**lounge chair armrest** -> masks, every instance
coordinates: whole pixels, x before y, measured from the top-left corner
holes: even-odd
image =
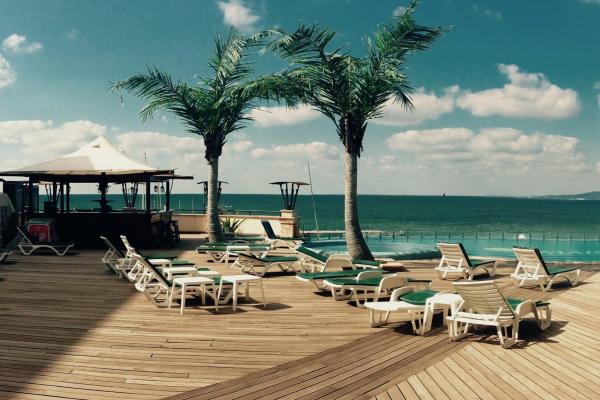
[[[390,296],[390,301],[398,301],[399,297],[401,296],[414,291],[415,289],[416,288],[410,286],[407,286],[399,288],[393,290]]]

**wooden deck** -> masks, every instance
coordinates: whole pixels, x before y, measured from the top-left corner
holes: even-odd
[[[599,276],[585,273],[584,284],[543,294],[538,290],[513,290],[505,277],[500,280],[509,293],[526,298],[551,298],[554,309],[554,325],[542,335],[530,324],[524,326],[525,347],[513,350],[503,350],[489,337],[489,344],[480,335],[454,344],[440,326],[425,337],[413,336],[405,323],[390,324],[390,328],[369,328],[366,311],[315,293],[310,286],[290,276],[276,276],[265,279],[268,307],[264,309],[254,302],[242,303],[236,314],[226,308],[216,315],[210,307],[190,306],[182,317],[177,310],[157,309],[129,283],[112,276],[99,261],[101,252],[86,251],[79,254],[62,258],[53,256],[11,256],[12,263],[0,266],[0,399],[155,399],[170,396],[180,399],[372,398],[382,399],[411,398],[532,398],[535,392],[542,398],[551,398],[543,390],[557,398],[598,398],[600,394],[599,331]],[[431,263],[407,263],[408,274],[415,277],[433,277]],[[181,257],[203,263],[207,261],[192,251],[175,250]],[[449,289],[449,282],[434,280],[434,289]],[[223,265],[206,264],[224,273],[236,273]],[[507,276],[511,268],[499,268],[500,275]]]

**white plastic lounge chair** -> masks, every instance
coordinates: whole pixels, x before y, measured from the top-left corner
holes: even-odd
[[[381,263],[377,261],[373,261],[356,259],[351,259],[348,255],[342,254],[332,254],[328,256],[325,255],[312,250],[304,246],[299,246],[295,249],[301,258],[299,265],[304,272],[322,272],[350,267],[352,268],[373,269],[380,269]]]
[[[515,272],[510,276],[514,279],[515,286],[535,285],[539,285],[544,292],[550,289],[555,282],[562,279],[566,280],[573,286],[577,285],[580,277],[580,269],[573,267],[553,267],[546,264],[541,254],[540,250],[536,248],[532,249],[514,247],[514,251],[518,259],[518,263]]]
[[[470,259],[462,244],[463,243],[438,243],[438,247],[442,254],[442,257],[439,264],[435,269],[441,279],[446,279],[450,277],[461,277],[470,280],[478,273],[485,273],[490,277],[494,277],[496,272],[496,264],[495,260],[473,263]]]
[[[269,255],[256,256],[252,254],[244,253],[233,253],[238,257],[231,266],[233,268],[237,268],[244,272],[263,277],[267,272],[273,268],[279,268],[282,272],[295,271],[295,266],[298,261],[298,257],[282,256],[267,256]]]
[[[393,290],[388,301],[369,302],[364,305],[368,309],[369,315],[369,320],[372,327],[378,327],[387,324],[389,317],[391,313],[397,313],[406,314],[410,320],[414,334],[423,334],[423,317],[427,300],[439,293],[429,289],[421,290],[416,290],[411,286],[405,286]]]
[[[8,257],[8,256],[12,254],[12,251],[7,249],[0,249],[0,263],[4,263]]]
[[[522,319],[529,314],[533,314],[539,326],[542,331],[551,325],[551,308],[549,303],[506,298],[502,295],[494,281],[480,281],[466,282],[453,282],[454,288],[463,299],[455,315],[449,316],[449,335],[452,340],[457,340],[467,335],[470,326],[486,325],[485,326],[496,326],[501,345],[506,349],[517,342],[519,333],[519,325]]]
[[[215,262],[224,262],[228,263],[230,258],[234,255],[228,254],[228,250],[235,251],[235,250],[242,251],[264,252],[273,249],[270,243],[251,243],[239,241],[232,241],[230,242],[220,242],[206,243],[197,247],[196,250],[199,254],[209,254]]]
[[[260,220],[267,237],[267,241],[270,242],[273,248],[281,248],[294,249],[303,242],[303,238],[288,238],[280,237],[276,236],[274,231],[269,221],[267,220]]]
[[[74,245],[73,241],[69,243],[65,242],[58,242],[40,243],[25,230],[18,226],[17,228],[22,238],[21,239],[17,246],[24,255],[31,255],[35,251],[41,249],[48,249],[52,251],[59,256],[64,256]]]
[[[126,267],[129,265],[130,261],[121,250],[117,248],[104,236],[100,236],[100,238],[108,247],[107,251],[102,258],[102,261],[108,269],[115,273],[119,277],[123,276],[123,273],[127,273],[128,268]]]
[[[217,290],[219,282],[211,278],[197,276],[185,277],[178,276],[171,281],[166,278],[159,269],[148,262],[138,254],[134,253],[133,257],[135,261],[135,265],[139,265],[144,271],[140,274],[140,278],[135,285],[136,289],[145,294],[152,303],[158,307],[171,307],[172,303],[175,298],[181,298],[181,314],[185,305],[185,298],[201,295],[203,304],[205,301],[205,296],[208,295],[215,301],[215,309],[218,310],[217,294]]]
[[[371,298],[376,303],[381,296],[385,296],[390,294],[392,290],[402,287],[407,286],[409,282],[412,284],[424,284],[428,289],[430,286],[430,281],[426,280],[415,280],[396,274],[388,274],[384,275],[378,271],[370,270],[372,271],[364,271],[360,273],[355,277],[341,278],[328,278],[323,281],[323,285],[330,288],[334,300],[346,300],[354,297],[357,307],[363,307],[360,299],[362,291],[362,297],[365,303]]]

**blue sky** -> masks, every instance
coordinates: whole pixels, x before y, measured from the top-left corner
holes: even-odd
[[[598,41],[600,34],[600,0],[476,1],[423,0],[416,16],[419,24],[453,26],[428,52],[410,57],[407,73],[418,92],[414,93],[415,111],[410,114],[391,104],[386,110],[386,117],[369,125],[359,172],[359,192],[387,194],[472,194],[476,195],[566,193],[599,189],[600,79]],[[406,5],[408,1],[311,0],[299,2],[235,0],[175,1],[0,1],[0,169],[9,169],[65,154],[102,133],[139,161],[146,156],[149,163],[205,178],[206,170],[200,139],[186,134],[171,114],[158,114],[155,120],[142,123],[136,114],[142,104],[127,94],[122,100],[108,91],[108,82],[126,78],[153,63],[177,78],[194,82],[195,76],[207,73],[206,60],[212,50],[214,34],[225,32],[231,23],[247,33],[274,26],[292,30],[301,22],[318,22],[338,29],[337,44],[350,46],[358,55],[364,50],[362,39]],[[343,193],[343,168],[340,147],[332,124],[305,107],[292,112],[276,107],[252,113],[257,121],[229,140],[222,159],[221,176],[232,183],[227,189],[238,193],[274,191],[267,183],[282,178],[306,179],[306,161],[311,161],[316,193]],[[281,61],[267,55],[258,60],[257,70],[267,72],[283,68]],[[189,192],[198,188],[191,183],[178,185],[178,191]]]

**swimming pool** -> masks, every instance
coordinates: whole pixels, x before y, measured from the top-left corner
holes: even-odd
[[[391,237],[392,236],[370,237],[366,239],[369,247],[376,257],[392,258],[398,260],[439,258],[440,255],[436,247],[436,242],[462,242],[469,254],[473,256],[514,259],[513,246],[530,247],[536,247],[540,249],[545,259],[549,261],[600,262],[600,238],[582,238],[534,237],[524,234],[507,237],[475,236],[465,237],[460,235]],[[327,240],[311,241],[307,246],[317,251],[325,253],[343,253],[347,251],[345,241],[339,240]]]

